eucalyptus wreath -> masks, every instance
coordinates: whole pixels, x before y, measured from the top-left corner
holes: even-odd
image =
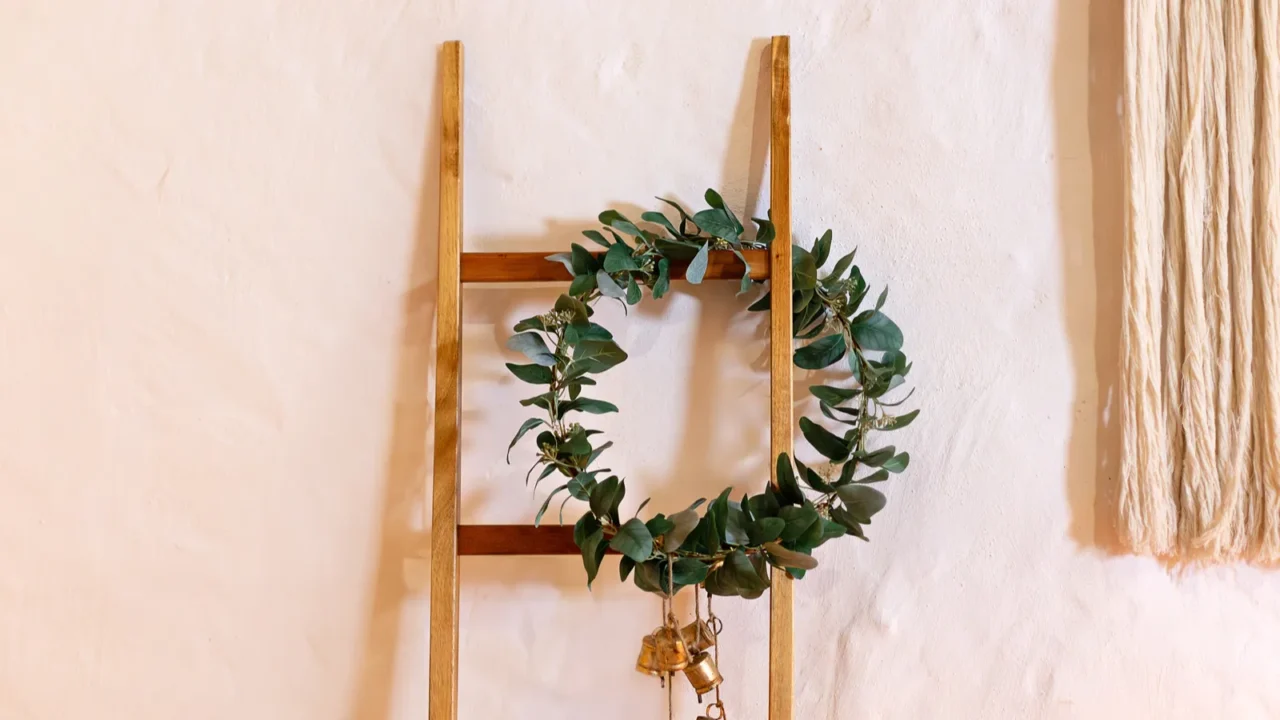
[[[743,249],[768,247],[776,235],[771,219],[754,218],[753,238],[715,190],[706,190],[708,208],[691,215],[676,202],[658,198],[679,213],[678,226],[662,212],[643,212],[640,226],[613,209],[598,215],[603,228],[582,233],[606,251],[593,254],[575,242],[570,252],[548,256],[568,269],[574,279],[549,312],[519,321],[506,347],[524,353],[530,363],[506,365],[517,379],[546,389],[520,403],[545,412],[522,423],[507,451],[536,429],[537,457],[525,480],[542,467],[533,487],[554,474],[566,480],[551,491],[534,518],[540,524],[553,500],[563,492],[559,520],[569,499],[587,503],[589,509],[575,522],[574,535],[591,587],[608,548],[621,554],[620,577],[647,591],[671,596],[686,586],[703,585],[710,594],[758,598],[769,586],[769,565],[798,578],[818,565],[812,551],[831,539],[848,534],[866,540],[864,528],[887,501],[875,485],[906,469],[911,458],[891,445],[870,445],[870,433],[903,429],[920,411],[895,412],[911,393],[892,402],[886,396],[901,386],[910,370],[899,327],[882,311],[889,289],[880,292],[872,307],[863,309],[869,288],[850,251],[819,278],[831,252],[832,234],[829,229],[808,248],[793,246],[793,336],[811,342],[793,351],[796,367],[819,371],[845,359],[852,381],[847,387],[826,384],[809,387],[824,418],[843,427],[840,434],[805,416],[798,423],[807,442],[830,462],[813,468],[783,452],[777,458],[776,484],[767,482],[762,492],[735,500],[729,487],[709,502],[700,498],[681,511],[639,519],[647,500],[626,520],[619,511],[627,490],[624,479],[596,463],[613,443],[595,440],[600,431],[584,427],[576,418],[619,411],[615,404],[583,395],[596,382],[593,378],[628,359],[609,331],[592,320],[595,304],[603,298],[617,300],[624,309],[641,301],[645,287],[656,300],[669,293],[672,262],[689,261],[685,278],[696,285],[704,279],[711,249],[731,250],[744,264],[740,295],[753,287]],[[747,309],[766,312],[771,305],[768,291]]]

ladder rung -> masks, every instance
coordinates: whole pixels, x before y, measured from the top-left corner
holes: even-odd
[[[573,527],[569,525],[547,525],[543,526],[521,525],[459,525],[458,530],[458,556],[494,555],[577,555],[581,553],[573,541]]]
[[[573,276],[559,263],[544,259],[553,252],[519,252],[477,253],[462,253],[461,262],[461,283],[531,282],[536,281],[569,281]],[[739,279],[742,275],[742,264],[732,252],[727,250],[710,251],[705,279]],[[744,250],[743,254],[750,264],[750,276],[757,281],[769,278],[770,262],[767,250]],[[688,262],[675,262],[671,270],[671,279],[683,279]],[[604,253],[592,253],[599,257]]]

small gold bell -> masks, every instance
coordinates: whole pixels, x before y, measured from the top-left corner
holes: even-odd
[[[686,676],[699,698],[703,695],[708,694],[720,685],[723,679],[712,656],[704,651],[694,657],[684,670]]]
[[[690,657],[677,629],[671,626],[664,626],[656,629],[652,635],[656,651],[657,665],[661,673],[666,674],[682,670],[689,665]]]
[[[706,621],[699,619],[685,626],[681,632],[682,639],[689,653],[696,655],[713,647],[716,643],[716,638],[711,628]]]
[[[651,634],[644,637],[642,641],[642,646],[636,664],[636,670],[641,673],[653,676],[659,676],[664,674],[659,663],[656,641],[654,635]]]

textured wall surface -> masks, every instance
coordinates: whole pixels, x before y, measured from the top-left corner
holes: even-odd
[[[888,308],[906,330],[923,417],[896,438],[914,457],[865,543],[838,542],[820,550],[821,568],[797,587],[797,718],[1272,718],[1280,716],[1280,576],[1244,567],[1173,569],[1112,551],[1120,221],[1120,3],[1072,1],[612,2],[266,0],[180,3],[11,0],[0,4],[0,716],[8,720],[422,720],[426,701],[425,484],[429,478],[438,113],[437,46],[448,38],[467,43],[465,239],[468,250],[561,250],[605,207],[653,206],[655,193],[692,202],[713,185],[740,211],[767,208],[767,101],[761,65],[769,34],[793,35],[795,235],[802,240],[834,227],[838,252],[858,244],[865,274],[892,285]],[[604,377],[600,393],[624,409],[601,423],[619,443],[610,463],[661,510],[729,484],[746,489],[768,477],[765,330],[726,283],[607,318],[633,359]],[[572,558],[463,562],[461,718],[665,718],[661,691],[630,668],[640,637],[658,621],[657,603],[616,582],[612,561],[592,594]],[[502,368],[507,327],[555,297],[546,289],[471,289],[465,294],[464,515],[468,521],[526,522],[541,501],[521,484],[529,446],[502,462],[522,392]],[[767,604],[723,601],[726,688],[733,718],[763,718]]]

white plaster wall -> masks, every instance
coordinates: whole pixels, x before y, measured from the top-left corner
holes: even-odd
[[[797,588],[797,718],[1276,718],[1280,713],[1280,576],[1242,567],[1171,571],[1152,561],[1115,555],[1110,516],[1117,443],[1112,425],[1118,314],[1120,1],[850,0],[823,3],[254,0],[195,2],[6,0],[0,7],[0,717],[6,720],[406,720],[426,717],[425,484],[429,478],[438,114],[437,44],[453,37],[466,41],[466,244],[469,250],[562,249],[605,207],[652,206],[655,193],[694,202],[709,185],[758,215],[767,205],[767,106],[761,62],[769,34],[793,35],[795,235],[803,240],[833,226],[840,251],[857,244],[868,276],[891,283],[890,308],[907,332],[924,416],[898,438],[914,456],[867,544],[840,541],[819,551],[823,567]],[[757,487],[767,475],[763,329],[726,284],[647,306],[627,320],[609,315],[633,360],[605,377],[600,391],[625,411],[601,422],[623,446],[611,460],[660,509],[727,485]],[[574,559],[464,561],[460,718],[665,718],[659,688],[630,669],[638,640],[657,620],[656,604],[614,581],[613,564],[590,595]],[[500,459],[519,418],[501,344],[511,322],[545,305],[556,291],[475,289],[465,293],[464,519],[525,522],[540,502],[520,482],[528,447],[511,468]],[[767,603],[724,602],[727,691],[733,718],[764,718]]]

